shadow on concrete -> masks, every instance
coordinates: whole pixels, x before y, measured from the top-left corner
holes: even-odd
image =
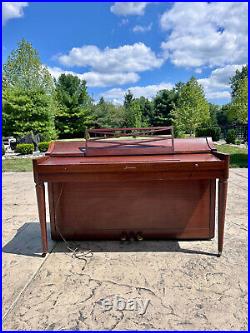
[[[213,256],[217,256],[217,254],[209,252],[196,250],[186,249],[181,248],[178,241],[174,240],[148,240],[131,242],[127,241],[123,242],[117,241],[68,241],[66,245],[63,241],[55,242],[51,240],[49,235],[50,231],[49,224],[47,224],[49,244],[49,250],[56,253],[63,252],[69,252],[68,245],[72,248],[78,248],[95,252],[180,252],[190,254],[195,254]],[[13,239],[8,242],[3,248],[3,253],[10,253],[20,255],[36,257],[41,257],[41,247],[40,226],[38,222],[30,222],[24,224],[17,232]],[[187,242],[191,242],[189,239]]]

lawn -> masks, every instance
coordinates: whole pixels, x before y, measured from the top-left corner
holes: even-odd
[[[8,159],[2,160],[2,171],[5,172],[21,172],[32,171],[32,159],[30,158],[14,158],[12,159]]]
[[[230,154],[230,167],[233,168],[247,168],[248,166],[248,150],[247,148],[243,148],[232,146],[225,144],[221,145],[216,145],[217,150],[220,152],[226,153]]]

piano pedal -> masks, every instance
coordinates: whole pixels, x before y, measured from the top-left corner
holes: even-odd
[[[135,241],[136,238],[134,233],[132,232],[131,231],[129,235],[129,239],[131,242]]]
[[[123,232],[120,237],[120,241],[124,242],[127,241],[133,242],[134,241],[143,241],[144,239],[141,233],[137,233],[136,236],[134,232],[130,232],[128,235],[126,232]]]
[[[144,239],[141,233],[137,233],[136,237],[137,241],[143,241]]]
[[[127,234],[124,232],[123,232],[120,237],[120,239],[123,243],[124,242],[127,240]]]

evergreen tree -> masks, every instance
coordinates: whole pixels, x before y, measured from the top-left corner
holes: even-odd
[[[170,90],[165,89],[160,91],[159,91],[154,99],[154,108],[153,121],[154,125],[158,126],[162,126],[171,125],[172,121],[171,118],[171,113],[174,109],[177,103],[178,95],[177,90],[174,88]]]
[[[132,93],[129,90],[125,95],[124,100],[124,104],[125,122],[125,126],[128,127],[142,127],[142,111],[141,109],[139,100],[134,98]]]
[[[88,94],[85,80],[81,80],[76,76],[69,74],[62,74],[56,83],[56,93],[55,93],[58,109],[55,119],[56,130],[57,130],[60,138],[66,138],[83,137],[85,132],[86,128],[93,124],[93,107],[90,96]]]
[[[153,103],[148,99],[142,96],[139,98],[140,110],[141,108],[142,126],[144,127],[153,126],[154,116],[154,112]]]

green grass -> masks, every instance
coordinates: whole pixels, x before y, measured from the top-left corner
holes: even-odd
[[[30,158],[14,158],[12,159],[8,159],[2,160],[2,171],[5,172],[23,172],[32,171],[32,159]]]
[[[224,145],[216,145],[216,147],[219,152],[226,153],[230,154],[230,167],[233,168],[247,168],[248,166],[248,149],[246,148],[235,147],[227,144],[222,144]]]

